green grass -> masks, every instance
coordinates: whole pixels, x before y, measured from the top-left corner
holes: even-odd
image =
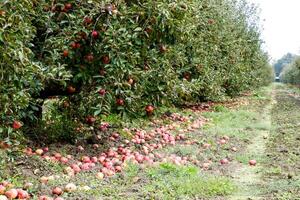
[[[235,187],[232,182],[228,179],[224,177],[217,177],[209,175],[201,174],[199,171],[199,169],[193,166],[176,166],[172,164],[168,163],[164,163],[159,166],[148,170],[148,175],[151,180],[143,189],[149,194],[152,199],[195,199],[201,197],[223,196],[231,194],[234,190]]]

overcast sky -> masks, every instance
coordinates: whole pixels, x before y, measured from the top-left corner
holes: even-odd
[[[264,28],[263,33],[263,38],[266,43],[266,49],[273,59],[277,59],[281,57],[285,54],[289,52],[297,54],[300,54],[300,0],[247,0],[256,4],[260,7],[261,11],[262,24]]]

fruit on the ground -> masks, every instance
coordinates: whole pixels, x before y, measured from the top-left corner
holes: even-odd
[[[8,198],[6,196],[2,195],[0,195],[0,200],[8,200]]]
[[[25,199],[29,198],[29,196],[28,192],[21,189],[17,189],[18,195],[18,199]]]
[[[3,195],[5,193],[6,189],[6,187],[2,185],[0,185],[0,195]]]
[[[96,120],[96,118],[92,116],[89,116],[86,118],[86,122],[90,125],[94,124]]]
[[[42,155],[44,151],[42,149],[38,149],[35,151],[37,155]]]
[[[224,158],[225,159],[221,159],[220,162],[222,165],[228,164],[229,163],[228,159]]]
[[[77,188],[77,186],[73,183],[68,183],[65,187],[65,191],[71,193],[69,192],[74,192]]]
[[[229,136],[225,135],[224,137],[223,135],[223,139],[228,141],[230,139]]]
[[[97,174],[96,172],[96,178],[102,180],[104,178],[104,174],[102,172],[98,172]]]
[[[67,160],[69,159],[65,157],[61,157],[60,160],[61,162],[66,164],[66,162],[67,164],[69,160]]]
[[[116,172],[120,172],[122,169],[122,167],[120,166],[116,166],[115,169]]]
[[[210,163],[206,162],[202,164],[203,169],[208,169],[210,167]]]
[[[64,192],[63,191],[60,187],[56,187],[52,189],[52,194],[60,196],[58,195],[60,195]]]
[[[202,145],[204,146],[203,147],[207,149],[211,147],[211,144],[207,143],[206,143]]]
[[[124,104],[124,100],[119,98],[119,99],[116,100],[116,104],[119,106],[124,106],[125,102]]]
[[[92,160],[89,159],[91,158],[87,156],[83,156],[81,160],[83,161],[81,162],[88,163]]]
[[[222,144],[222,145],[227,143],[228,142],[224,139],[222,139],[218,142],[221,144]]]
[[[63,52],[63,56],[66,57],[68,57],[69,53],[69,51],[68,50],[64,50]]]
[[[68,86],[67,88],[67,92],[70,94],[76,93],[75,92],[76,90],[77,89],[72,86]]]
[[[59,159],[63,156],[59,153],[55,153],[54,156],[56,159]]]
[[[18,195],[18,191],[15,189],[11,189],[5,192],[5,196],[9,199],[15,199]]]
[[[251,166],[255,166],[257,164],[256,160],[249,160],[249,165]]]
[[[41,183],[42,183],[46,184],[48,181],[48,177],[47,177],[44,176],[40,178]]]
[[[232,147],[231,150],[235,152],[237,151],[237,148],[236,147]]]
[[[13,123],[12,127],[14,128],[12,129],[20,129],[22,127],[22,123],[20,121],[14,120]]]
[[[39,197],[38,200],[53,200],[53,198],[43,195]]]
[[[110,57],[108,55],[104,55],[102,58],[102,63],[105,64],[109,64],[110,62]]]
[[[78,151],[84,151],[84,146],[83,148],[80,144],[77,148]]]

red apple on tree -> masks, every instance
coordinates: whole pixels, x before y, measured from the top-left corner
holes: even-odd
[[[66,7],[64,8],[68,10],[72,9],[72,4],[70,3],[66,3],[64,7]]]
[[[104,55],[102,58],[102,63],[105,64],[109,64],[110,62],[110,57],[108,55]]]
[[[153,114],[154,110],[154,107],[151,105],[147,105],[145,108],[146,113],[149,115]]]
[[[63,52],[63,56],[66,57],[68,57],[69,53],[69,51],[68,50],[64,50]]]
[[[93,32],[92,30],[92,36],[95,40],[96,39],[99,37],[99,33],[98,32],[94,30]]]
[[[91,62],[95,59],[94,58],[93,54],[90,53],[85,56],[86,61]]]
[[[16,120],[14,120],[13,122],[13,126],[12,124],[13,129],[20,129],[22,126],[21,122],[20,122]]]
[[[101,89],[98,91],[99,95],[104,96],[106,94],[106,90],[105,89]]]
[[[119,98],[119,99],[116,100],[116,104],[119,106],[124,106],[125,103],[124,100]]]
[[[77,89],[72,86],[68,86],[67,88],[67,92],[70,94],[76,93],[75,92],[76,90]]]
[[[92,23],[92,19],[89,17],[85,17],[84,19],[84,23],[88,25]]]

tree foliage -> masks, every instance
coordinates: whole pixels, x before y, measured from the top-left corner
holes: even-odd
[[[286,66],[292,63],[296,57],[296,55],[289,53],[287,53],[287,54],[283,56],[283,57],[276,61],[276,63],[274,65],[274,70],[276,74],[276,76],[279,76],[282,71],[284,68]]]
[[[104,1],[47,0],[23,1],[12,0],[1,3],[1,27],[0,31],[1,51],[0,121],[2,128],[0,132],[7,135],[12,131],[11,126],[14,120],[23,121],[28,129],[38,122],[47,121],[43,126],[55,123],[54,119],[42,118],[42,112],[48,99],[55,99],[56,115],[75,123],[86,121],[87,116],[99,116],[115,113],[124,116],[142,116],[147,105],[158,107],[162,105],[175,105],[206,100],[219,100],[226,96],[233,96],[268,83],[271,75],[267,56],[262,50],[256,8],[243,1],[217,0],[139,0],[130,1],[126,0]]]
[[[283,70],[280,76],[281,81],[285,83],[298,84],[300,84],[300,58],[299,56],[295,58],[290,64],[283,68]]]

